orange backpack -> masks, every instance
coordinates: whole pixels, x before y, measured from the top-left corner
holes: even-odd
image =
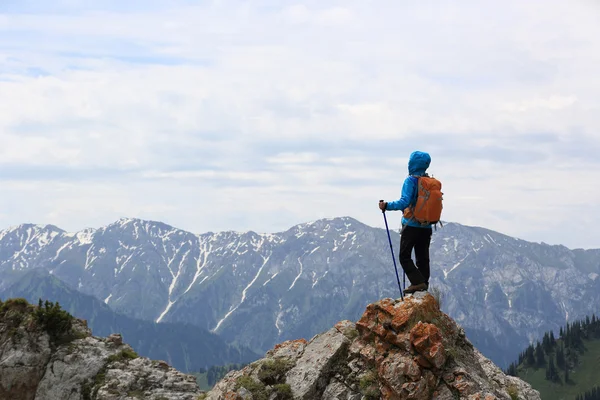
[[[408,219],[412,219],[423,225],[436,224],[440,221],[443,205],[442,207],[443,194],[441,191],[442,185],[440,181],[432,177],[426,176],[419,176],[417,184],[418,189],[416,204],[405,209],[404,213],[404,217]]]

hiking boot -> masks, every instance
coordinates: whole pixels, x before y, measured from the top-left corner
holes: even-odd
[[[428,289],[428,285],[425,283],[421,283],[419,284],[410,286],[404,290],[404,294],[410,294],[414,293],[418,291],[425,291]]]

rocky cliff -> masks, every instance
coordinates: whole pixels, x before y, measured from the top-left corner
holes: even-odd
[[[500,369],[478,351],[465,336],[464,330],[440,310],[438,302],[432,295],[423,292],[407,297],[404,301],[385,299],[370,305],[357,323],[342,320],[333,328],[309,340],[288,341],[274,347],[264,358],[249,365],[242,370],[231,372],[207,394],[206,400],[346,399],[351,400],[388,399],[487,400],[529,400],[540,399],[539,393],[528,384],[517,378],[505,375]]]
[[[84,321],[74,319],[56,304],[48,303],[39,307],[32,306],[22,299],[13,299],[0,303],[0,400],[129,400],[138,399],[161,400],[196,400],[202,393],[196,384],[195,377],[178,372],[162,361],[154,361],[138,356],[129,345],[123,343],[120,335],[115,334],[105,338],[94,337]]]

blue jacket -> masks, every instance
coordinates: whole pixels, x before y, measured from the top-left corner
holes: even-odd
[[[426,171],[430,164],[431,158],[429,154],[425,152],[415,151],[410,155],[408,165],[409,176],[404,181],[402,188],[400,199],[393,201],[387,203],[386,210],[397,210],[404,211],[407,207],[416,205],[418,186],[417,188],[418,181],[417,177],[425,175]],[[415,221],[402,217],[402,226],[406,225],[423,228],[431,229],[431,224],[426,225],[422,225]]]

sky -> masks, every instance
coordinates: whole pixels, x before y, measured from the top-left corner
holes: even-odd
[[[158,220],[195,233],[221,230],[279,232],[296,224],[328,217],[349,216],[374,227],[385,227],[377,201],[398,199],[412,150],[428,151],[433,159],[429,172],[442,181],[444,196],[443,220],[484,227],[527,240],[578,248],[600,248],[600,75],[600,4],[596,1],[413,1],[161,0],[0,0],[0,229],[24,223],[53,224],[70,232],[107,225],[123,217]],[[398,228],[400,213],[389,213],[390,226]]]

